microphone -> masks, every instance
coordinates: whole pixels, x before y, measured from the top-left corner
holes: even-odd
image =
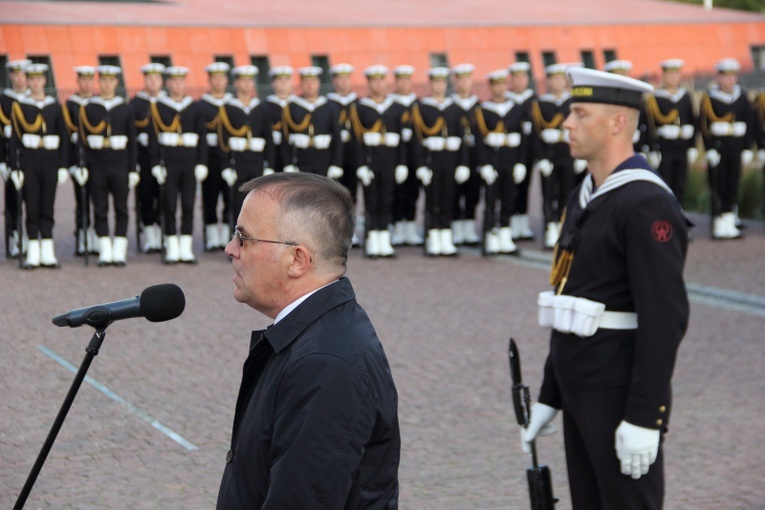
[[[146,288],[140,295],[133,298],[76,309],[53,318],[53,324],[60,327],[67,326],[74,328],[84,325],[89,325],[96,328],[103,328],[115,321],[137,317],[144,317],[151,322],[161,322],[174,319],[182,313],[185,307],[185,297],[183,292],[176,284],[161,284]]]

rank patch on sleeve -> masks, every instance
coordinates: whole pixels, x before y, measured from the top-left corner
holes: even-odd
[[[652,232],[654,237],[657,242],[663,243],[668,242],[672,238],[673,232],[672,226],[670,222],[665,220],[658,220],[653,223],[652,228]]]

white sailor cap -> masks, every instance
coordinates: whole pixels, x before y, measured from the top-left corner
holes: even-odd
[[[121,67],[117,66],[109,65],[98,65],[97,70],[99,76],[116,76],[121,75],[122,71]]]
[[[5,67],[9,72],[24,71],[26,67],[32,63],[30,59],[21,59],[19,60],[15,60],[6,62]]]
[[[283,77],[291,77],[294,72],[292,67],[288,66],[277,66],[269,69],[268,74],[270,78]]]
[[[619,105],[634,108],[640,108],[643,103],[642,98],[644,93],[649,93],[653,91],[653,86],[645,82],[621,75],[595,70],[583,68],[570,68],[567,73],[572,83],[572,102],[584,102]]]
[[[679,70],[684,66],[684,61],[681,59],[668,59],[664,60],[660,63],[661,67],[664,71]]]
[[[163,64],[159,63],[149,63],[142,66],[140,70],[144,75],[151,74],[163,74],[166,68]]]
[[[323,72],[323,68],[316,66],[309,66],[307,67],[303,67],[297,70],[301,78],[312,77],[320,77]]]
[[[734,58],[725,58],[718,61],[715,65],[715,69],[717,73],[722,74],[733,74],[737,73],[740,69],[740,65],[738,61]]]
[[[504,82],[507,78],[509,73],[507,69],[501,69],[490,72],[485,76],[489,81],[493,83],[498,82]]]
[[[580,68],[585,67],[584,63],[580,61],[576,62],[571,62],[563,63],[563,64],[567,69],[575,67],[579,67]]]
[[[400,76],[404,77],[405,76],[413,76],[415,69],[412,65],[399,65],[393,68],[393,72],[394,76],[398,77]]]
[[[530,70],[530,63],[521,61],[510,65],[508,68],[509,73],[511,74],[528,73]]]
[[[332,66],[329,70],[331,76],[345,75],[349,75],[353,73],[354,69],[355,69],[353,65],[346,63],[342,63]]]
[[[236,78],[253,78],[259,74],[259,70],[256,66],[252,65],[243,65],[232,68],[231,74]]]
[[[384,78],[388,73],[388,68],[383,65],[374,65],[367,67],[364,71],[364,75],[369,79],[376,77],[380,77]]]
[[[445,79],[450,75],[451,71],[448,67],[434,67],[429,69],[428,69],[427,73],[430,80]]]
[[[181,66],[173,66],[165,68],[164,73],[168,78],[185,78],[189,73],[189,68]]]
[[[475,65],[468,63],[465,63],[454,66],[450,71],[456,76],[472,74],[475,69]]]
[[[605,63],[604,70],[607,72],[628,72],[632,70],[633,66],[632,62],[627,60],[613,60]]]
[[[205,66],[204,70],[209,74],[224,74],[228,73],[230,69],[230,65],[225,62],[216,61],[212,63]]]
[[[40,76],[45,75],[49,68],[49,66],[45,64],[41,63],[29,63],[24,69],[25,73],[29,76]]]
[[[75,73],[79,76],[94,76],[96,71],[95,67],[93,66],[75,66],[74,69]]]
[[[567,65],[558,63],[560,64],[554,64],[546,66],[545,69],[546,76],[561,75],[565,74],[567,69]]]

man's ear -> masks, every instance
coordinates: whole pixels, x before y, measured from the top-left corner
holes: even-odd
[[[291,277],[296,278],[305,274],[313,263],[312,257],[309,251],[303,245],[292,247],[292,257],[288,267],[288,275]]]

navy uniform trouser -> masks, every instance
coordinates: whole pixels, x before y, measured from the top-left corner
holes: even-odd
[[[51,239],[54,222],[54,206],[57,183],[58,160],[59,152],[43,149],[29,149],[23,148],[21,152],[21,167],[24,173],[23,199],[25,204],[26,216],[26,229],[29,239]]]

